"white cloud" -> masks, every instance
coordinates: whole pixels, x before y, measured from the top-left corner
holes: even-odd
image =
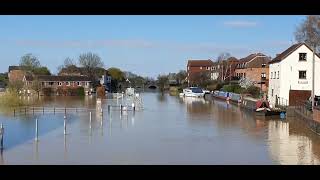
[[[258,23],[253,21],[238,20],[236,21],[228,21],[224,22],[224,25],[228,27],[243,28],[255,27],[259,24]]]

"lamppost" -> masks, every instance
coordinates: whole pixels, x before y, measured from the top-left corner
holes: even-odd
[[[262,81],[264,76],[263,75],[262,73],[261,75],[260,88],[260,96],[263,97],[262,92]]]

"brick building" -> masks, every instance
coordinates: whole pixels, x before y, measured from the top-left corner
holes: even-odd
[[[268,91],[269,71],[269,64],[268,64],[271,60],[270,58],[265,55],[261,53],[254,53],[256,54],[251,54],[248,56],[239,60],[239,61],[234,72],[234,76],[238,78],[238,79],[243,78],[245,78],[253,82],[255,86],[262,88],[263,93]]]
[[[85,94],[89,94],[92,92],[90,79],[86,76],[59,76],[45,75],[33,76],[29,75],[25,75],[23,78],[24,88],[28,93],[33,91],[32,90],[32,86],[33,86],[35,82],[38,82],[42,91],[45,88],[49,88],[52,90],[53,94],[57,94],[60,88],[61,89],[63,90],[68,89],[73,89],[77,88],[82,87],[84,88]]]
[[[212,60],[208,59],[209,60],[188,60],[187,67],[187,80],[189,85],[196,84],[196,80],[194,78],[198,75],[202,73],[208,73],[209,78],[212,80],[214,79],[213,75],[213,68],[214,64]]]
[[[22,81],[24,76],[27,74],[25,70],[24,70],[25,68],[21,66],[9,66],[8,72],[8,76],[9,82],[10,83],[18,81]]]

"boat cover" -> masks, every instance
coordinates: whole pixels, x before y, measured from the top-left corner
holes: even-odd
[[[261,108],[270,108],[269,103],[268,101],[260,100],[259,99],[256,103],[256,109]]]

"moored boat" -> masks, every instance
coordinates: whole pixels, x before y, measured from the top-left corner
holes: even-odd
[[[204,97],[205,92],[203,92],[203,90],[201,88],[197,87],[190,87],[182,90],[184,91],[178,95],[181,95],[179,96],[188,97]]]

